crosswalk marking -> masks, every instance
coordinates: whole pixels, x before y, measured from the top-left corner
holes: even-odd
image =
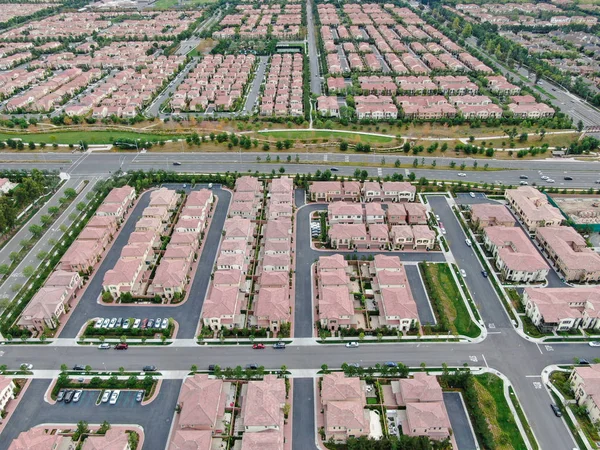
[[[473,362],[477,362],[478,360],[477,356],[475,356],[471,355],[470,357],[469,355],[469,359]]]
[[[533,382],[533,385],[535,389],[542,389],[542,384],[543,383],[535,381],[537,382]]]
[[[327,162],[326,161],[328,160],[328,156],[326,153],[323,158],[323,161]]]
[[[549,345],[545,345],[546,351],[547,351],[549,352],[554,351],[553,347]]]
[[[378,168],[377,170],[378,176],[382,176],[383,172],[382,173],[382,168]]]

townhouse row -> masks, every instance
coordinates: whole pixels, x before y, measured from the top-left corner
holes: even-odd
[[[370,329],[384,328],[407,332],[416,326],[419,321],[418,311],[408,281],[404,267],[399,258],[394,256],[376,255],[374,260],[370,262],[367,275],[372,285],[373,290],[372,299],[379,314],[369,316]],[[363,314],[356,311],[359,301],[354,299],[350,276],[352,272],[350,267],[342,255],[337,254],[332,256],[320,257],[315,266],[315,305],[320,329],[334,332],[341,329],[358,328],[368,328]]]
[[[357,181],[350,181],[327,181],[313,182],[309,188],[309,196],[312,201],[325,202],[339,201],[368,202],[410,202],[415,201],[416,187],[408,182],[370,182],[366,181],[362,184]]]
[[[130,441],[130,435],[125,428],[111,428],[107,430],[105,434],[91,433],[87,434],[83,443],[74,442],[71,434],[64,433],[60,430],[49,430],[48,426],[40,425],[20,433],[11,443],[8,450],[45,449],[66,449],[79,448],[83,450],[131,450]]]
[[[303,55],[299,53],[291,54],[287,53],[282,55],[278,54],[273,55],[260,102],[260,114],[264,116],[269,116],[273,115],[280,116],[300,116],[304,114],[303,95]]]
[[[162,188],[151,192],[149,206],[144,209],[141,217],[135,225],[135,231],[129,236],[128,243],[122,248],[120,257],[114,267],[105,273],[103,281],[103,290],[111,295],[113,299],[118,299],[123,293],[127,292],[136,297],[148,298],[158,296],[170,300],[184,296],[186,287],[189,282],[193,263],[196,259],[200,241],[208,219],[213,201],[213,195],[211,191],[204,189],[190,193],[187,197],[183,207],[179,209],[180,195],[172,190]],[[163,240],[169,241],[163,250]]]
[[[61,317],[65,314],[76,298],[83,285],[82,274],[90,275],[104,251],[112,240],[115,233],[124,216],[135,200],[135,189],[129,186],[124,186],[120,188],[114,188],[106,197],[94,216],[90,219],[77,238],[65,253],[55,269],[25,308],[17,321],[17,325],[40,334],[47,328],[54,329],[59,325]]]
[[[436,242],[436,233],[426,225],[395,225],[391,226],[381,223],[371,223],[369,224],[333,224],[328,231],[329,244],[332,248],[342,250],[367,250],[372,249],[385,250],[389,249],[402,250],[431,250],[435,248]]]
[[[168,450],[178,450],[184,448],[211,449],[224,448],[232,436],[241,436],[241,442],[236,440],[236,450],[254,450],[258,448],[283,449],[286,442],[292,437],[285,434],[285,409],[288,397],[285,380],[274,375],[266,375],[261,381],[226,381],[203,374],[196,374],[184,380],[178,400],[179,412],[175,418]]]
[[[392,380],[390,384],[382,385],[384,397],[381,402],[387,412],[397,410],[398,425],[395,420],[393,425],[401,428],[403,434],[409,436],[422,436],[436,440],[454,439],[450,421],[445,405],[442,390],[436,376],[420,372],[411,377]],[[350,437],[371,436],[372,422],[381,420],[379,415],[367,408],[367,398],[376,396],[372,386],[367,387],[367,382],[357,377],[347,377],[341,372],[323,375],[320,384],[320,406],[323,416],[325,439],[340,443],[344,442]],[[453,449],[457,444],[453,442]]]
[[[246,218],[237,214],[227,218],[224,223],[221,242],[212,277],[203,306],[201,315],[203,326],[214,332],[223,330],[242,329],[246,327],[247,310],[251,284],[251,265],[256,244],[257,225],[256,218],[262,209],[264,193],[263,186],[257,178],[248,176],[242,176],[236,180],[234,195],[243,196],[243,203],[238,196],[237,202],[252,205],[261,205],[257,207],[255,216],[251,218]]]
[[[218,111],[231,111],[239,107],[254,68],[256,60],[255,55],[206,55],[188,75],[178,87],[173,96],[170,103],[173,112],[177,113],[183,111],[205,111],[210,107]]]
[[[339,201],[328,204],[328,219],[330,225],[339,224],[382,224],[386,223],[391,226],[396,225],[426,225],[428,220],[426,207],[420,203],[384,203],[372,202],[361,204],[351,202]]]

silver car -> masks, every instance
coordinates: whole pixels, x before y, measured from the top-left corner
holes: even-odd
[[[167,329],[168,325],[168,319],[166,318],[165,317],[162,321],[161,325],[161,329]]]
[[[113,318],[110,320],[109,327],[110,328],[114,328],[116,326],[117,318]]]
[[[106,328],[108,327],[110,323],[110,319],[108,318],[104,319],[104,320],[102,324],[102,328]]]
[[[138,318],[137,320],[136,318],[133,324],[132,328],[136,329],[139,328],[141,321],[142,320]]]

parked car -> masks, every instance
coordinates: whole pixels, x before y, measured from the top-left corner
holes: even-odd
[[[120,393],[120,391],[118,390],[114,390],[116,391],[113,391],[110,397],[109,404],[113,405],[117,403]]]
[[[94,327],[96,329],[101,328],[104,321],[104,319],[102,318],[100,318],[96,320]]]
[[[467,275],[464,269],[460,269],[460,273],[462,277],[466,277]]]
[[[556,404],[552,404],[550,405],[556,417],[562,417],[562,413],[559,407]]]
[[[129,329],[131,322],[131,320],[129,319],[125,319],[123,322],[122,328],[125,329]]]
[[[593,342],[589,342],[589,346],[594,347],[600,347],[600,341],[591,341]]]
[[[136,329],[140,327],[141,319],[135,319],[133,324],[132,328]]]
[[[216,367],[216,365],[212,364],[211,363],[208,367],[209,372],[210,371],[214,371]]]
[[[145,392],[146,391],[138,391],[136,395],[136,400],[137,402],[141,402],[143,399]]]
[[[117,322],[117,318],[113,318],[109,320],[111,321],[110,322],[108,327],[110,328],[114,328],[115,327]]]
[[[358,363],[349,363],[348,365],[349,367],[360,368],[360,364]]]
[[[102,324],[102,328],[108,328],[109,324],[110,324],[110,320],[109,318],[105,318]]]
[[[123,324],[123,320],[122,318],[118,318],[115,326],[117,328],[121,328]]]
[[[30,363],[22,363],[20,366],[21,370],[32,370],[34,366]]]
[[[128,349],[128,344],[126,343],[119,343],[113,347],[117,350],[124,350]]]
[[[85,366],[83,365],[76,364],[78,365],[74,365],[73,370],[76,371],[81,371],[85,370]]]
[[[143,371],[146,372],[152,372],[157,370],[157,367],[154,365],[147,365],[143,367]]]
[[[246,369],[255,370],[257,370],[259,366],[258,364],[254,363],[250,363],[245,366]]]
[[[274,344],[273,343],[273,348],[276,349],[284,349],[286,348],[286,344],[283,342],[278,342]]]
[[[482,276],[487,278],[488,276],[488,275],[487,271],[483,270],[482,271]]]
[[[396,363],[391,361],[388,361],[383,364],[387,367],[397,367],[397,364]]]
[[[148,319],[146,328],[153,328],[154,326],[154,319]]]
[[[74,395],[74,391],[72,390],[68,390],[65,392],[64,399],[64,403],[70,403],[72,400]]]
[[[101,343],[98,347],[98,348],[103,350],[106,349],[110,349],[111,347],[109,343]]]
[[[168,322],[168,318],[163,318],[161,325],[161,329],[167,329],[169,321]]]
[[[526,181],[520,181],[520,182],[519,184],[523,186],[527,186],[528,184],[528,182]]]
[[[141,327],[142,329],[146,329],[148,325],[148,319],[146,318],[144,318],[141,323]]]
[[[154,322],[154,328],[159,328],[161,327],[162,319],[160,318],[156,318]]]
[[[438,222],[440,221],[440,216],[436,214],[435,217]]]
[[[590,364],[589,360],[585,359],[580,359],[579,362],[580,365],[590,365]]]
[[[65,390],[61,389],[59,391],[57,395],[56,401],[59,402],[63,401],[65,394]]]
[[[78,402],[82,396],[83,390],[76,390],[73,397],[72,401],[74,402]]]
[[[265,347],[265,345],[261,343],[255,343],[252,348],[255,349],[264,349]]]
[[[355,348],[359,347],[359,343],[355,341],[351,341],[353,342],[349,342],[344,345],[348,348]]]
[[[471,240],[467,238],[465,241],[466,245],[470,247],[471,245],[472,247],[472,242],[470,241]]]
[[[112,391],[110,390],[105,390],[102,396],[101,401],[103,403],[105,403],[109,401]]]
[[[477,197],[475,195],[475,194],[476,193],[470,192],[469,195],[473,198]]]

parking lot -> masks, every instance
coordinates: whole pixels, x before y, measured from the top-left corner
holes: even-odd
[[[9,424],[0,435],[0,450],[5,450],[9,448],[10,444],[20,433],[40,424],[48,423],[61,424],[75,424],[82,420],[92,424],[100,424],[105,420],[112,424],[137,424],[143,428],[145,436],[144,449],[165,449],[182,380],[163,380],[158,395],[150,404],[143,406],[135,401],[135,392],[122,391],[117,404],[95,406],[99,390],[85,392],[79,402],[69,404],[59,403],[51,405],[43,401],[43,397],[49,386],[51,379],[34,379],[23,394],[24,397],[13,414]]]
[[[128,390],[121,390],[116,404],[112,405],[109,402],[97,404],[98,397],[102,395],[103,390],[89,389],[84,389],[80,399],[78,402],[65,403],[65,402],[56,402],[55,407],[60,408],[67,408],[88,409],[94,407],[100,408],[102,410],[108,412],[108,408],[111,411],[116,408],[130,408],[141,407],[141,403],[136,401],[136,396],[139,390],[126,391]]]

